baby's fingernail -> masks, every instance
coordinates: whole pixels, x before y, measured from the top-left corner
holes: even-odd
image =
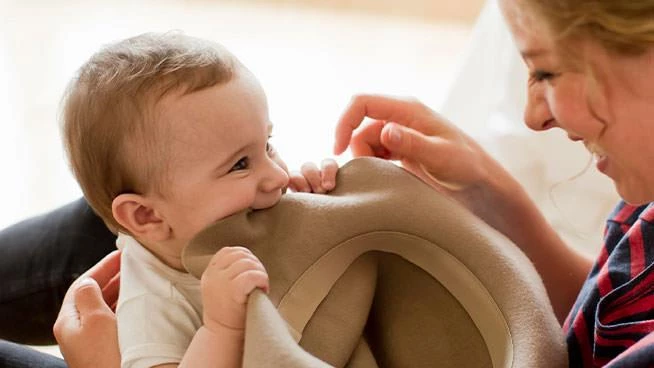
[[[325,181],[322,186],[323,186],[324,189],[329,190],[333,189],[334,185],[335,184],[331,181]]]

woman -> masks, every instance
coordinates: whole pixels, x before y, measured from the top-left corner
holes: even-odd
[[[532,130],[543,131],[557,127],[565,130],[572,141],[583,143],[596,158],[597,169],[611,178],[625,203],[619,204],[608,223],[604,248],[595,263],[567,247],[545,221],[519,184],[469,137],[420,103],[377,96],[356,96],[337,126],[335,153],[341,153],[349,144],[355,155],[372,155],[402,160],[404,166],[440,191],[446,192],[511,239],[528,255],[543,278],[555,311],[566,331],[571,366],[619,366],[652,364],[654,358],[654,305],[649,299],[649,290],[654,284],[654,230],[651,223],[654,218],[654,172],[651,168],[654,161],[654,129],[650,126],[654,103],[654,0],[615,1],[559,0],[502,0],[501,6],[518,48],[530,72],[525,121]],[[366,116],[377,120],[360,128],[361,121]]]
[[[406,167],[439,191],[447,193],[512,240],[530,257],[543,279],[558,318],[563,322],[569,348],[570,366],[647,366],[654,364],[653,305],[648,296],[654,281],[654,231],[650,222],[654,217],[654,171],[650,169],[654,158],[654,129],[648,126],[654,101],[654,0],[501,0],[501,6],[517,45],[530,71],[525,121],[530,128],[541,131],[557,127],[565,130],[572,141],[583,143],[597,158],[597,168],[613,180],[619,193],[628,204],[620,203],[607,226],[606,245],[595,262],[569,249],[552,229],[518,183],[474,141],[455,126],[418,102],[378,96],[356,96],[337,126],[335,153],[342,153],[349,145],[356,156],[369,155],[401,160]],[[74,340],[59,338],[62,348],[77,352],[81,350]],[[93,324],[84,325],[84,311],[78,308],[81,315],[81,331],[92,331]],[[359,128],[365,116],[377,120]],[[67,316],[61,313],[59,326],[66,325]]]

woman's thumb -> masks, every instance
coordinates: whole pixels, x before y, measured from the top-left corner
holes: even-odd
[[[106,308],[108,311],[109,308],[104,301],[101,290],[97,282],[92,277],[86,277],[78,282],[78,284],[74,293],[74,298],[75,304],[80,315],[80,319],[84,318],[85,314]]]
[[[423,149],[426,137],[423,134],[412,129],[395,123],[389,123],[384,126],[381,135],[381,141],[385,148],[390,151],[391,155],[396,158],[403,158],[413,159],[418,155],[424,155]]]

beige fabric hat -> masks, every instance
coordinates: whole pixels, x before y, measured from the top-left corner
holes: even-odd
[[[271,289],[267,296],[258,290],[249,298],[244,361],[247,367],[567,367],[567,353],[561,329],[554,315],[541,279],[526,256],[511,242],[456,203],[440,194],[406,171],[386,161],[370,158],[351,160],[339,170],[336,189],[328,195],[291,193],[284,196],[278,205],[266,210],[243,212],[220,221],[197,235],[183,252],[183,264],[194,275],[199,278],[213,254],[223,246],[241,245],[249,248],[260,258],[269,273]]]

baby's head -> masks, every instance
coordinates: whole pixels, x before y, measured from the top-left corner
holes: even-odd
[[[176,267],[182,247],[199,231],[213,222],[244,209],[270,207],[278,201],[288,181],[287,168],[268,143],[271,127],[265,94],[255,77],[232,55],[218,44],[175,33],[141,35],[105,47],[83,65],[69,87],[64,101],[63,120],[63,138],[72,169],[89,203],[113,231],[123,231],[132,235],[163,260]]]

